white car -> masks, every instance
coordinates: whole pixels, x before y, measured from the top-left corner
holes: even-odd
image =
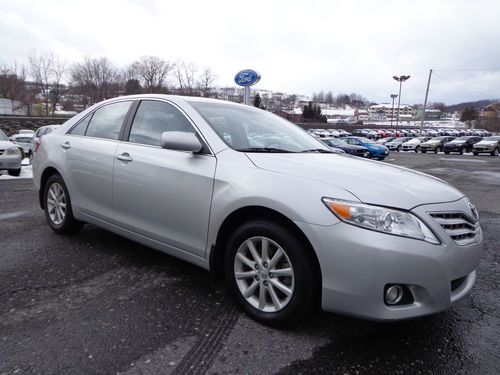
[[[34,132],[26,133],[27,132],[20,133],[20,132],[10,137],[10,140],[14,143],[23,148],[23,155],[28,155],[30,148],[30,144],[33,138],[35,133]]]
[[[412,151],[419,152],[421,147],[420,148],[420,144],[432,138],[430,137],[416,137],[402,144],[402,151]]]
[[[21,151],[17,145],[10,141],[3,131],[0,130],[0,170],[7,170],[10,175],[15,176],[19,176],[21,171],[21,166],[22,158]]]

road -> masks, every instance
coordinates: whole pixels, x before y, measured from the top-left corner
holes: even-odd
[[[485,236],[485,253],[479,270],[477,283],[469,297],[446,312],[432,316],[398,323],[374,323],[319,311],[295,329],[276,330],[261,325],[247,318],[231,300],[222,282],[214,282],[206,271],[117,236],[93,226],[87,226],[76,236],[58,236],[50,230],[37,203],[37,194],[29,179],[1,180],[0,186],[0,374],[311,374],[500,374],[499,260],[500,226],[500,158],[485,157],[408,154],[393,153],[387,162],[401,165],[432,174],[455,185],[470,197],[478,207]]]

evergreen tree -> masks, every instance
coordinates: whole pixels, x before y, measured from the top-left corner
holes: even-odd
[[[259,94],[260,93],[256,93],[256,94],[253,101],[253,106],[257,108],[262,108],[261,103],[261,98]]]
[[[470,125],[468,126],[471,127],[471,123],[478,118],[478,112],[474,107],[470,106],[469,106],[462,111],[460,119],[461,121],[466,122]]]

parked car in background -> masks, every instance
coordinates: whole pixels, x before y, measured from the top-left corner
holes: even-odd
[[[346,153],[352,155],[363,157],[369,157],[369,152],[367,148],[362,146],[348,144],[344,140],[333,138],[323,138],[322,141],[329,147],[338,149],[342,150]]]
[[[385,146],[391,151],[395,150],[396,151],[401,151],[403,142],[404,143],[412,138],[406,137],[399,137],[401,138],[396,138],[391,141],[386,143]]]
[[[457,152],[461,154],[465,152],[472,152],[474,144],[480,142],[482,138],[475,136],[463,136],[455,139],[449,142],[444,145],[444,150],[445,154],[449,154],[451,152]]]
[[[422,153],[430,152],[439,153],[437,152],[442,152],[444,148],[444,144],[453,140],[456,137],[448,136],[441,136],[433,138],[432,138],[420,144],[420,149]]]
[[[362,146],[368,149],[370,159],[371,158],[376,158],[382,160],[389,155],[389,149],[382,145],[376,144],[375,141],[362,137],[349,136],[342,139],[350,145]]]
[[[0,130],[0,170],[7,170],[9,175],[15,176],[19,176],[21,171],[22,155],[22,151],[19,146],[9,140],[7,136],[4,132]]]
[[[34,131],[30,132],[26,132],[20,133],[20,132],[11,136],[10,139],[11,141],[21,147],[23,151],[23,155],[22,156],[28,155],[30,148],[30,144],[32,140],[34,135]]]
[[[43,126],[37,129],[34,133],[34,135],[30,143],[28,152],[27,156],[28,156],[30,160],[30,165],[32,162],[33,154],[34,150],[37,146],[37,143],[42,136],[49,134],[54,130],[61,126],[62,125],[53,124],[55,125],[49,125]]]
[[[405,319],[441,312],[466,296],[473,287],[483,248],[483,237],[475,207],[460,191],[434,177],[393,165],[331,154],[328,147],[283,118],[253,107],[211,99],[154,94],[117,97],[97,104],[76,115],[49,136],[42,138],[33,161],[33,178],[49,228],[60,234],[75,232],[86,223],[93,224],[211,271],[216,278],[225,278],[230,291],[246,313],[255,319],[270,325],[292,325],[318,305],[328,311],[383,321]],[[459,223],[459,233],[453,228]]]
[[[419,152],[421,147],[420,144],[430,139],[430,137],[417,137],[409,140],[403,143],[402,146],[401,151],[410,151]]]
[[[377,144],[385,145],[388,142],[390,142],[394,140],[395,139],[397,138],[393,137],[385,137],[387,138],[382,138],[376,141]]]
[[[488,153],[493,156],[498,156],[500,151],[500,136],[491,136],[481,140],[480,142],[474,144],[472,150],[474,155],[477,155],[481,153]]]

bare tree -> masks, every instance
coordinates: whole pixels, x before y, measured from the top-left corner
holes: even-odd
[[[50,84],[51,82],[50,96],[52,108],[52,114],[54,114],[56,107],[59,103],[63,94],[67,91],[63,85],[63,81],[68,71],[66,62],[57,58],[52,56],[51,77]]]
[[[198,69],[194,63],[187,63],[181,60],[177,60],[174,67],[174,74],[178,84],[179,93],[182,95],[193,95],[195,87],[195,75]]]
[[[133,63],[130,68],[130,72],[134,77],[130,79],[139,78],[139,79],[146,92],[152,93],[164,91],[164,85],[166,85],[167,76],[173,68],[173,64],[156,56],[143,56],[141,59]]]
[[[45,115],[49,115],[50,91],[50,82],[52,70],[53,62],[52,56],[39,55],[34,51],[29,58],[29,70],[31,78],[34,82],[38,88],[41,94],[43,99],[44,109]]]
[[[75,91],[86,97],[91,104],[115,96],[119,94],[120,86],[120,76],[117,70],[106,57],[93,59],[86,57],[83,62],[74,64],[71,73],[71,83]]]
[[[201,74],[198,81],[198,87],[200,91],[202,96],[207,97],[211,97],[214,89],[214,84],[216,77],[215,73],[213,71],[210,67],[205,67],[201,73]]]

